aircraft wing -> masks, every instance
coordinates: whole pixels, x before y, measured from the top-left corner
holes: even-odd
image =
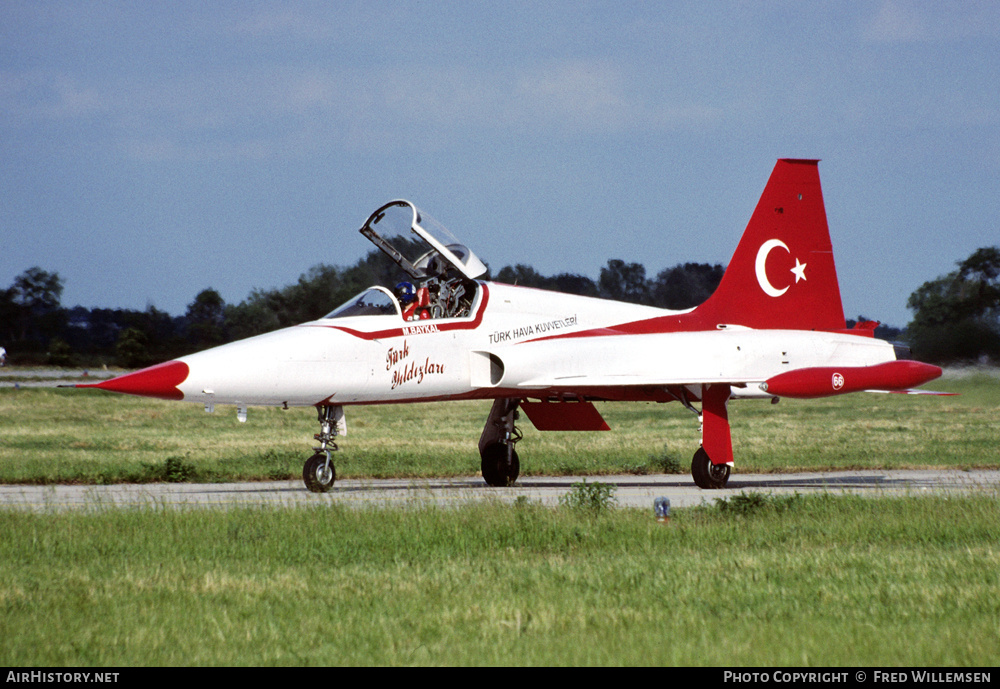
[[[541,389],[564,389],[571,390],[583,387],[588,388],[646,386],[662,387],[727,383],[739,387],[747,386],[747,381],[740,381],[720,375],[715,376],[705,375],[696,379],[688,376],[681,377],[673,376],[641,375],[621,374],[623,375],[608,375],[552,377],[537,377],[520,382],[517,387],[524,390]]]
[[[956,396],[960,393],[934,391],[918,389],[894,390],[868,389],[863,392],[889,394],[925,395],[940,396]]]
[[[556,391],[571,394],[575,391],[590,397],[605,397],[600,390],[613,390],[612,399],[656,399],[648,393],[634,397],[628,392],[643,388],[666,390],[689,386],[730,385],[733,397],[769,397],[814,398],[868,390],[909,392],[941,374],[940,367],[905,359],[878,360],[881,351],[891,352],[890,345],[879,341],[860,341],[853,335],[829,335],[827,339],[808,341],[812,334],[804,332],[719,331],[707,333],[681,333],[599,337],[571,342],[545,341],[516,346],[503,353],[506,368],[505,383],[518,390]],[[840,363],[830,365],[834,352]]]
[[[765,380],[754,374],[746,356],[749,352],[747,344],[735,335],[726,333],[673,333],[611,336],[528,342],[496,351],[490,360],[503,361],[503,385],[527,392],[533,390],[556,390],[570,392],[578,389],[613,388],[649,386],[658,387],[727,383],[738,386]]]

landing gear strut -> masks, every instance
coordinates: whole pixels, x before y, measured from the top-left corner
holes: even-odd
[[[343,408],[337,405],[318,406],[318,417],[321,427],[320,433],[313,436],[320,444],[314,449],[316,453],[306,462],[303,468],[303,480],[308,490],[312,492],[326,492],[331,489],[336,479],[336,473],[331,454],[339,449],[334,441],[336,436],[343,434],[345,429]]]
[[[517,409],[520,400],[503,398],[495,400],[479,442],[482,475],[488,485],[496,487],[504,487],[512,485],[519,476],[519,458],[514,446],[522,437],[521,433],[514,423],[519,415]]]
[[[729,478],[733,461],[731,434],[728,418],[727,405],[732,392],[729,384],[714,384],[702,386],[702,411],[700,417],[702,428],[702,446],[695,454],[692,461],[692,476],[697,486],[703,489],[720,489],[725,488]]]

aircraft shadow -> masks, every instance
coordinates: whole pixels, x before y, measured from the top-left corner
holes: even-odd
[[[727,488],[732,489],[763,488],[796,488],[811,489],[834,488],[853,488],[857,489],[868,488],[910,486],[918,485],[916,481],[903,479],[890,479],[883,476],[846,476],[824,477],[751,478],[743,479],[733,476],[728,483]]]

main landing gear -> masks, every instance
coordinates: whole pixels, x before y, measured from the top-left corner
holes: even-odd
[[[318,406],[318,417],[321,427],[320,433],[313,436],[319,442],[319,446],[314,449],[316,453],[306,462],[303,468],[303,480],[308,490],[312,492],[326,492],[331,489],[336,479],[336,473],[331,454],[338,449],[334,439],[339,435],[343,435],[346,430],[345,419],[342,406],[337,405]]]
[[[700,412],[691,404],[684,389],[674,395],[685,407],[699,416],[702,436],[702,445],[693,456],[691,468],[692,478],[698,487],[704,489],[721,489],[726,487],[730,476],[733,459],[731,435],[728,419],[727,406],[732,390],[728,384],[702,385],[701,395],[702,407]]]
[[[487,484],[494,487],[504,487],[512,485],[519,476],[519,458],[514,446],[522,437],[521,432],[514,424],[519,415],[517,408],[520,400],[501,398],[495,400],[479,442],[482,475]]]

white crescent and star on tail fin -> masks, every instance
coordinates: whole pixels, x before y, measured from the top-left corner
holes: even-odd
[[[770,297],[780,297],[788,290],[789,286],[779,289],[773,286],[767,275],[766,268],[766,263],[768,256],[772,250],[779,247],[790,253],[786,244],[778,239],[770,239],[763,243],[757,252],[755,264],[755,270],[758,283],[762,290]],[[796,265],[789,270],[795,275],[795,283],[806,279],[805,270],[807,264],[802,262],[796,257]]]

